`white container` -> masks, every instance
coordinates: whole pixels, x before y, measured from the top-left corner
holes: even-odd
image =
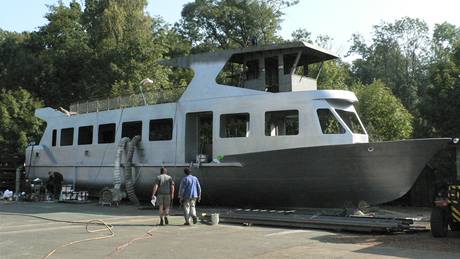
[[[200,154],[196,156],[196,162],[199,163],[206,163],[207,161],[207,156],[204,154]]]
[[[218,225],[219,221],[219,215],[218,213],[214,213],[212,214],[211,215],[211,225]]]

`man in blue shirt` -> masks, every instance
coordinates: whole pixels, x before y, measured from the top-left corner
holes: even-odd
[[[196,201],[200,202],[201,198],[201,187],[198,178],[192,175],[191,174],[191,170],[185,167],[184,172],[186,176],[181,180],[179,191],[179,198],[182,205],[183,204],[185,221],[184,225],[190,225],[190,218],[191,216],[195,225],[197,222],[196,209],[195,207]]]

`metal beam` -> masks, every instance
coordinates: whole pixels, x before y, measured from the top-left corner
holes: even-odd
[[[291,69],[290,74],[293,75],[297,67],[299,61],[302,54],[302,53],[300,50],[297,55],[294,63]]]
[[[282,214],[278,213],[246,212],[232,212],[221,213],[219,216],[219,221],[223,223],[257,224],[262,225],[288,227],[293,227],[319,229],[341,231],[378,232],[386,233],[393,232],[401,232],[415,229],[411,226],[414,220],[408,219],[388,218],[370,217],[338,216],[332,216],[313,214],[300,214],[294,213]],[[208,220],[205,215],[202,220]]]

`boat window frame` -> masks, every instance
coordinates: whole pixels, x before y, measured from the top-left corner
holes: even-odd
[[[115,143],[116,137],[116,123],[105,123],[103,124],[99,124],[98,127],[98,135],[97,133],[98,139],[97,144],[110,144]],[[107,126],[109,125],[113,125],[113,141],[109,142],[101,142],[101,127],[103,126]]]
[[[56,145],[57,147],[57,129],[53,129],[52,132],[51,146],[55,147]]]
[[[74,127],[71,127],[67,128],[62,128],[60,132],[60,142],[59,142],[61,147],[64,146],[73,146],[74,142],[74,134],[75,132]],[[63,142],[65,139],[66,141],[68,136],[71,136],[71,141],[64,143]],[[70,133],[65,133],[68,131]],[[64,136],[66,137],[63,137]]]
[[[121,138],[127,137],[131,139],[138,135],[142,138],[143,130],[143,121],[141,120],[138,120],[134,121],[126,121],[122,122],[121,129]],[[132,136],[128,136],[133,134],[126,134],[128,133],[132,133],[125,127],[134,127],[138,128],[136,130],[140,129],[140,134],[136,134]],[[140,127],[136,124],[139,124],[140,122]],[[128,129],[131,130],[133,129]],[[129,132],[126,132],[127,131]]]
[[[358,115],[355,111],[351,111],[344,109],[338,108],[334,108],[335,111],[340,118],[352,134],[362,135],[366,135],[367,133]],[[359,127],[360,128],[362,132],[355,132],[353,127],[350,127],[354,125],[348,125],[347,120],[345,120],[345,119],[339,111],[351,114],[350,113],[354,115],[354,117],[358,123]]]
[[[300,115],[299,117],[300,112],[299,109],[288,109],[284,110],[274,110],[266,111],[264,114],[264,135],[267,137],[274,137],[293,136],[298,136],[300,133]],[[267,135],[267,117],[268,113],[283,113],[290,112],[296,112],[297,114],[297,132],[296,134],[292,134],[274,135]]]
[[[150,142],[167,141],[171,141],[173,140],[174,128],[174,119],[169,117],[168,118],[164,118],[154,119],[149,120],[149,128],[148,132],[149,140]],[[170,137],[169,139],[153,139],[152,136],[152,132],[154,132],[152,129],[152,123],[157,122],[159,121],[170,121],[170,124],[171,128],[169,133]]]
[[[93,144],[94,132],[94,126],[92,125],[88,125],[86,126],[82,126],[78,127],[78,134],[77,141],[77,145],[91,145]],[[84,128],[90,128],[90,137],[88,139],[91,141],[88,143],[82,143],[81,138],[82,132],[80,131]]]
[[[321,108],[316,108],[316,117],[319,124],[319,128],[322,135],[343,135],[347,133],[347,127],[343,125],[340,118],[335,113],[334,109],[332,109],[328,107],[323,107]],[[318,113],[319,110],[328,110],[329,112],[338,124],[340,126],[339,130],[339,133],[325,133],[321,122],[320,117]],[[341,130],[340,132],[340,128],[343,129],[343,133]]]
[[[224,139],[246,138],[248,138],[250,135],[251,121],[251,116],[249,112],[238,112],[236,113],[230,113],[220,114],[219,119],[219,138]],[[224,130],[223,123],[223,117],[230,116],[232,115],[247,115],[247,121],[246,132],[245,136],[234,136],[236,137],[228,136],[224,136],[223,132],[224,134],[223,128]]]

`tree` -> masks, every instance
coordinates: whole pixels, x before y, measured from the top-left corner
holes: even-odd
[[[31,39],[31,34],[26,32],[22,33],[8,32],[0,30],[0,88],[9,89],[14,89],[19,85],[26,86],[29,91],[33,92],[37,92],[41,89],[44,64],[39,57],[39,50],[35,45],[30,43]]]
[[[311,39],[311,32],[304,28],[300,28],[298,29],[297,29],[291,33],[291,36],[294,41],[301,41],[311,43],[313,43]]]
[[[145,90],[151,90],[169,86],[168,76],[169,70],[156,62],[162,58],[166,50],[161,44],[156,44],[153,32],[154,20],[145,13],[146,0],[87,0],[83,16],[83,23],[90,37],[90,46],[95,50],[97,57],[92,65],[95,80],[100,82],[98,94],[103,95],[108,91],[115,95],[131,94],[137,92],[139,82],[148,76],[154,81],[153,85],[147,86]]]
[[[55,6],[49,6],[50,10],[45,17],[49,23],[41,27],[37,32],[33,32],[30,44],[37,46],[38,57],[41,61],[43,65],[41,82],[40,89],[35,89],[34,93],[44,98],[46,105],[54,107],[59,106],[63,106],[71,102],[84,99],[92,98],[98,86],[94,80],[92,74],[94,70],[91,65],[95,52],[89,47],[89,38],[81,22],[81,17],[83,13],[80,6],[77,2],[71,2],[67,8],[61,3]]]
[[[197,0],[185,5],[181,13],[182,19],[176,26],[186,38],[190,40],[199,51],[220,48],[245,47],[250,45],[256,38],[259,44],[266,44],[275,42],[281,40],[276,34],[280,27],[283,8],[296,4],[297,0],[284,1],[278,0]]]
[[[427,133],[433,136],[440,137],[458,137],[460,134],[460,123],[458,119],[460,112],[460,33],[453,37],[458,41],[452,46],[452,50],[447,56],[447,61],[443,56],[435,63],[433,63],[430,69],[430,80],[431,84],[427,90],[420,108],[424,121],[424,125],[427,129]]]
[[[444,61],[448,61],[451,54],[454,50],[455,45],[459,39],[460,35],[460,28],[450,23],[445,22],[441,24],[436,24],[433,33],[433,42],[432,47],[433,53],[432,62],[437,62],[441,60]]]
[[[353,43],[348,54],[354,53],[358,54],[362,57],[353,62],[352,73],[355,79],[367,84],[371,83],[376,79],[382,80],[412,113],[417,113],[417,105],[424,90],[427,83],[426,71],[429,49],[425,46],[429,46],[428,26],[423,20],[405,17],[392,23],[384,23],[374,26],[374,37],[370,46],[367,46],[360,35],[353,35]]]
[[[381,81],[376,81],[368,85],[364,85],[359,83],[354,84],[351,89],[357,96],[359,101],[356,107],[362,121],[368,132],[371,141],[381,141],[406,139],[411,137],[413,129],[413,117],[397,98],[393,95],[390,89]]]
[[[0,158],[7,159],[22,158],[24,154],[24,150],[30,141],[34,140],[37,142],[40,135],[42,123],[39,119],[34,116],[35,109],[42,107],[43,103],[32,97],[32,95],[27,91],[21,88],[18,89],[13,91],[13,90],[0,89],[0,125],[2,125],[0,128]]]

